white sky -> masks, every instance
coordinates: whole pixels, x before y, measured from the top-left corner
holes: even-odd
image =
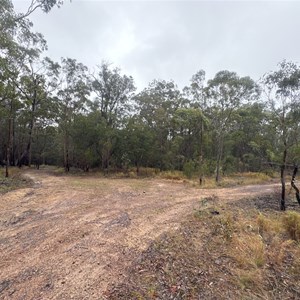
[[[108,61],[121,68],[123,73],[133,76],[139,90],[145,87],[154,79],[173,79],[181,88],[189,84],[190,77],[201,69],[205,69],[208,79],[213,77],[217,71],[228,69],[236,72],[241,76],[248,75],[257,80],[266,72],[275,69],[278,62],[284,59],[300,62],[300,2],[294,1],[151,1],[90,1],[66,0],[64,5],[59,9],[55,8],[48,15],[36,10],[30,17],[34,24],[34,29],[43,34],[48,43],[48,56],[55,60],[65,57],[75,58],[92,69],[103,60]],[[26,0],[13,0],[16,10],[25,12],[30,2]]]

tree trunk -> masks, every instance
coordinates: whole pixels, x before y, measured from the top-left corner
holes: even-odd
[[[203,121],[201,117],[201,124],[200,141],[200,146],[199,150],[200,154],[199,160],[200,166],[200,171],[199,182],[200,186],[202,186],[204,179],[203,161],[203,129],[204,131]]]
[[[32,146],[32,138],[35,118],[34,114],[35,114],[37,98],[37,89],[36,91],[37,85],[37,80],[34,81],[35,85],[34,93],[33,97],[32,108],[31,114],[32,112],[29,130],[29,139],[27,148],[28,154],[28,165],[29,167],[31,166],[32,150],[31,144]]]
[[[69,133],[65,132],[64,141],[64,167],[66,172],[69,172],[70,168],[69,163],[69,141],[68,134]]]
[[[31,152],[32,146],[31,148],[32,143],[33,127],[34,129],[35,118],[34,114],[35,114],[37,98],[37,92],[35,87],[33,98],[32,100],[31,111],[31,117],[29,125],[29,137],[26,149],[22,154],[20,159],[18,163],[18,165],[20,168],[23,164],[26,158],[28,159],[28,165],[30,168],[31,164]],[[36,80],[35,83],[36,85]]]
[[[296,193],[296,198],[300,206],[300,197],[299,190],[295,184],[295,178],[298,170],[298,166],[295,166],[294,169],[292,178],[291,183],[291,185],[294,189]]]
[[[8,138],[7,142],[6,157],[6,166],[5,177],[9,177],[9,173],[10,157],[11,148],[12,138],[12,119],[13,105],[13,101],[11,101],[10,106],[10,112],[8,122]]]
[[[15,166],[16,165],[15,152],[16,147],[15,144],[15,116],[12,120],[12,134],[11,132],[12,139],[12,143],[11,156],[10,161],[11,159],[11,166]]]
[[[217,158],[216,175],[216,182],[219,183],[220,179],[220,173],[221,161],[223,153],[223,136],[220,136],[218,144],[218,149]]]
[[[280,210],[284,211],[286,210],[286,206],[285,201],[286,201],[285,180],[285,176],[286,162],[287,154],[286,143],[284,143],[285,145],[285,147],[283,155],[283,163],[281,167],[281,184],[282,186],[281,193]]]

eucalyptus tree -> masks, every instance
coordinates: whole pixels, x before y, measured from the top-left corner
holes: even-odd
[[[190,85],[184,88],[184,93],[188,98],[190,102],[191,106],[201,111],[201,116],[198,121],[199,121],[200,129],[198,133],[199,143],[199,156],[198,160],[199,164],[200,177],[199,178],[200,184],[202,184],[204,177],[206,161],[206,157],[204,157],[204,140],[205,128],[207,128],[207,123],[208,119],[206,115],[207,113],[207,106],[206,99],[207,99],[205,91],[206,86],[205,85],[205,70],[200,70],[195,73],[192,77],[190,81]]]
[[[26,18],[18,18],[18,14],[16,14],[10,1],[6,0],[0,0],[1,7],[0,14],[0,74],[1,78],[0,99],[1,110],[3,110],[6,121],[5,120],[7,130],[6,165],[6,176],[8,176],[8,167],[12,156],[10,153],[13,147],[14,128],[13,124],[17,113],[16,109],[20,108],[19,101],[19,96],[16,90],[17,84],[23,71],[29,63],[38,58],[40,54],[46,47],[46,43],[41,34],[32,32],[32,23]],[[15,154],[13,150],[11,154]]]
[[[211,123],[215,136],[216,162],[216,182],[220,182],[220,172],[224,149],[224,140],[225,136],[230,130],[232,123],[233,115],[236,110],[242,103],[246,103],[256,99],[259,94],[259,86],[249,77],[239,77],[235,72],[221,71],[216,74],[214,78],[208,81],[206,89],[207,105],[208,103]]]
[[[185,87],[184,87],[183,91],[186,96],[189,100],[190,104],[194,107],[200,108],[201,110],[205,110],[206,106],[205,84],[205,72],[204,70],[200,70],[194,74],[190,80],[190,85]]]
[[[279,149],[281,156],[280,162],[281,166],[281,177],[282,189],[280,205],[281,210],[285,210],[285,200],[286,196],[285,189],[285,175],[287,162],[291,159],[290,155],[290,151],[293,146],[298,143],[300,136],[300,67],[296,64],[292,62],[283,61],[278,64],[278,70],[265,74],[262,81],[265,94],[270,112],[269,120],[270,126],[275,129],[279,142]],[[293,163],[299,163],[299,157],[294,157]]]
[[[128,112],[130,101],[135,90],[134,81],[132,77],[125,75],[121,75],[121,70],[118,68],[111,69],[108,63],[102,63],[98,68],[96,75],[92,75],[92,90],[96,95],[95,99],[95,103],[94,107],[100,111],[102,117],[106,123],[110,127],[118,127],[118,123],[127,111]]]
[[[74,59],[66,58],[62,58],[60,76],[60,86],[57,93],[57,97],[59,109],[59,114],[57,119],[62,136],[63,144],[63,153],[64,169],[68,172],[70,168],[70,158],[71,128],[75,115],[87,109],[86,105],[90,92],[90,88],[88,76],[88,70],[86,66],[78,62]]]
[[[153,155],[157,158],[157,163],[160,169],[164,169],[170,167],[170,141],[173,135],[172,132],[171,120],[176,110],[181,107],[184,100],[180,91],[173,81],[155,80],[149,84],[149,86],[139,93],[135,98],[136,108],[142,121],[154,132],[156,137],[155,144],[156,151]]]
[[[60,7],[63,3],[65,1],[61,0],[31,0],[26,12],[22,13],[19,14],[16,19],[17,21],[21,19],[26,18],[34,12],[35,10],[40,9],[44,12],[46,13],[50,12],[51,9],[56,6],[56,7]]]
[[[174,137],[172,140],[172,147],[175,155],[174,164],[177,168],[182,169],[184,164],[190,161],[197,165],[201,174],[201,170],[203,162],[202,158],[203,154],[203,145],[204,139],[203,130],[207,127],[208,121],[200,108],[178,108],[174,113],[173,117],[171,121],[172,126],[172,130]]]
[[[0,23],[0,27],[1,31],[7,30],[9,31],[16,26],[19,27],[20,22],[22,22],[37,9],[41,9],[43,12],[48,13],[54,6],[59,7],[63,4],[63,0],[31,0],[28,6],[26,11],[21,13],[17,13],[13,12],[13,14],[10,12],[14,11],[14,7],[11,0],[0,0],[0,5],[1,9],[0,13],[2,22]]]
[[[22,105],[22,113],[23,121],[27,124],[26,128],[28,128],[27,133],[25,133],[27,141],[21,156],[19,159],[18,164],[20,166],[27,160],[29,167],[31,164],[32,153],[31,151],[34,132],[54,122],[55,117],[57,113],[57,108],[54,102],[53,94],[57,89],[59,81],[59,72],[60,66],[48,58],[44,58],[41,62],[30,62],[23,71],[16,85]]]
[[[100,111],[104,133],[99,133],[99,143],[101,146],[102,168],[106,169],[109,167],[111,155],[114,151],[116,144],[118,134],[117,133],[118,129],[122,127],[122,121],[128,114],[132,113],[131,100],[135,89],[134,81],[131,76],[123,75],[121,74],[121,70],[118,68],[111,69],[108,63],[102,63],[98,68],[97,73],[91,76],[91,82],[92,90],[96,97],[94,98],[93,111]]]
[[[155,138],[153,131],[138,117],[140,116],[134,116],[129,119],[126,126],[122,132],[124,142],[123,161],[126,165],[126,159],[128,159],[130,163],[136,167],[137,174],[139,174],[140,168],[142,166],[146,167],[153,166],[153,155],[155,152],[154,148]]]
[[[104,129],[103,131],[104,124],[103,120],[98,112],[91,112],[87,114],[82,113],[74,115],[74,120],[70,128],[70,133],[73,142],[74,160],[75,165],[80,168],[87,172],[89,171],[90,167],[96,167],[101,165],[101,153],[99,145],[99,141],[104,134]]]
[[[276,137],[267,130],[267,111],[263,102],[255,102],[242,105],[234,112],[232,123],[232,129],[229,135],[227,144],[231,157],[234,157],[236,165],[226,166],[240,172],[251,171],[256,172],[261,171],[262,165],[271,146],[273,139]]]

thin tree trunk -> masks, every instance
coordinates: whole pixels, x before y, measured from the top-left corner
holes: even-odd
[[[30,168],[31,164],[31,160],[32,138],[35,118],[34,116],[36,108],[37,96],[37,94],[36,87],[34,91],[32,106],[31,111],[31,119],[29,125],[29,137],[26,149],[22,154],[20,159],[18,165],[20,168],[22,166],[23,162],[27,157],[28,159],[28,165]],[[36,80],[35,83],[36,85]]]
[[[223,153],[223,136],[220,136],[218,144],[218,151],[217,158],[216,175],[216,182],[219,183],[220,179],[220,173],[221,161]]]
[[[12,134],[12,118],[10,114],[9,118],[8,129],[8,137],[6,153],[6,168],[5,177],[9,177],[9,173],[10,157],[11,146]]]
[[[204,125],[203,127],[203,121],[201,117],[201,124],[200,141],[200,147],[199,149],[200,153],[200,157],[199,161],[200,165],[200,171],[201,169],[200,174],[199,181],[200,187],[203,183],[204,179],[203,176],[204,178],[203,161],[203,129]]]
[[[34,116],[36,108],[37,96],[37,89],[36,91],[37,85],[37,80],[35,80],[35,86],[33,98],[32,107],[32,114],[30,123],[29,140],[27,148],[28,154],[28,164],[29,168],[31,166],[32,150],[32,139],[34,124],[34,120],[35,116]]]
[[[13,118],[12,121],[12,134],[11,132],[12,138],[12,143],[11,156],[10,160],[11,158],[11,165],[14,166],[15,166],[16,162],[15,157],[15,147],[16,149],[15,142],[15,118]]]
[[[295,178],[298,170],[298,166],[295,166],[294,169],[292,178],[291,183],[291,185],[294,189],[296,193],[296,198],[300,206],[300,197],[299,190],[295,184]]]
[[[69,147],[68,134],[69,133],[65,132],[64,141],[64,163],[65,171],[68,172],[69,172],[70,167],[69,164]]]
[[[284,143],[285,147],[283,155],[283,163],[281,167],[281,184],[282,186],[281,193],[280,210],[285,211],[286,209],[286,203],[285,205],[286,198],[285,181],[285,174],[286,164],[287,152],[286,143]]]
[[[13,106],[13,102],[11,99],[10,108],[8,123],[8,138],[7,142],[6,157],[6,166],[5,177],[9,177],[9,173],[10,157],[11,148],[12,138],[12,122],[13,116],[12,118]]]

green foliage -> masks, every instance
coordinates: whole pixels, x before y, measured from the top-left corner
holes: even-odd
[[[183,174],[189,179],[191,179],[195,174],[197,170],[196,165],[197,164],[193,161],[190,161],[186,162],[183,166]]]
[[[200,70],[191,77],[190,84],[181,91],[173,81],[154,80],[138,94],[134,94],[135,87],[133,78],[103,62],[92,76],[86,66],[72,58],[62,58],[60,64],[42,56],[46,46],[46,42],[41,34],[32,31],[32,24],[27,17],[34,11],[35,7],[47,12],[56,6],[60,6],[63,2],[58,0],[34,1],[25,14],[16,14],[10,0],[0,0],[0,144],[0,162],[2,166],[8,160],[8,165],[35,164],[45,163],[63,165],[67,171],[72,167],[82,168],[86,171],[90,168],[101,168],[105,170],[117,170],[139,174],[149,168],[166,172],[167,176],[182,178],[182,172],[186,178],[211,176],[215,173],[217,181],[223,175],[238,172],[247,172],[268,171],[265,163],[269,161],[282,163],[282,153],[287,152],[286,162],[298,163],[300,158],[299,137],[300,97],[300,72],[297,64],[284,61],[280,63],[278,69],[265,75],[260,87],[249,77],[241,77],[237,74],[226,70],[218,72],[212,79],[205,80],[205,71]],[[259,99],[261,87],[267,92],[268,99]]]

